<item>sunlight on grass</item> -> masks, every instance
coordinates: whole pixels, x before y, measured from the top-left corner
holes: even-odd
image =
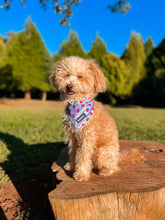
[[[158,142],[163,143],[165,143],[165,137],[164,139],[165,133],[165,126],[164,128],[165,120],[165,110],[163,109],[141,109],[111,108],[112,109],[108,109],[108,111],[114,118],[117,124],[119,132],[119,137],[120,139],[133,140],[149,140]]]
[[[16,179],[32,177],[35,172],[38,165],[47,162],[51,163],[57,158],[61,148],[64,146],[65,134],[62,124],[62,119],[63,109],[50,107],[42,108],[30,107],[32,108],[26,108],[8,107],[10,108],[0,109],[0,176],[1,182],[6,181],[8,178],[7,174],[9,173],[11,178],[12,174]],[[165,143],[164,135],[165,135],[165,109],[140,109],[118,108],[111,108],[107,107],[106,109],[115,120],[119,131],[119,139],[132,140],[150,140],[162,143]]]
[[[11,108],[7,109],[7,111],[3,109],[2,108],[0,113],[1,115],[0,131],[5,133],[6,132],[17,136],[21,138],[25,143],[29,144],[42,143],[58,141],[63,141],[64,139],[64,132],[62,126],[62,111],[58,110],[44,108],[42,109],[34,108],[24,109]]]
[[[4,169],[8,173],[10,173],[10,177],[18,179],[31,177],[36,172],[38,172],[37,165],[43,163],[48,162],[52,163],[57,157],[61,149],[64,145],[65,138],[65,134],[62,125],[62,114],[63,110],[48,108],[7,108],[3,109],[0,109],[0,121],[1,119],[0,128],[0,168],[1,166],[0,175],[1,183],[7,175],[4,175]]]

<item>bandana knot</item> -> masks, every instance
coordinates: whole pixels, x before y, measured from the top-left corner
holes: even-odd
[[[69,104],[68,105],[68,114],[71,121],[75,127],[76,129],[80,129],[88,121],[92,115],[94,110],[94,103],[93,99],[85,99],[85,100],[78,102],[74,102],[73,105]]]

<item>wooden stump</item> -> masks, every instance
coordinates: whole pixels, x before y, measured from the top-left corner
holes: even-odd
[[[67,148],[63,149],[59,158],[52,166],[52,171],[55,173],[57,180],[61,181],[56,189],[49,193],[49,198],[55,218],[58,220],[132,220],[165,220],[165,145],[152,142],[136,141],[120,141],[121,156],[119,165],[121,169],[121,171],[108,177],[101,177],[94,173],[92,173],[90,180],[86,182],[78,182],[72,179],[71,173],[65,173],[63,166],[67,160]]]

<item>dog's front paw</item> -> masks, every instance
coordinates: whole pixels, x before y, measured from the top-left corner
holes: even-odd
[[[77,181],[87,181],[89,179],[90,175],[87,174],[82,172],[76,172],[73,174],[73,178]]]
[[[69,162],[65,164],[64,169],[67,171],[72,171],[73,169],[73,168]]]

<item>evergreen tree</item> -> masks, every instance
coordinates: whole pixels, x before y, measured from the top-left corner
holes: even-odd
[[[146,63],[147,69],[148,84],[149,82],[150,84],[150,88],[152,85],[152,94],[153,100],[158,103],[159,101],[159,104],[164,103],[164,107],[165,105],[165,37],[160,44],[154,49],[152,53],[148,58],[147,65]]]
[[[4,63],[1,67],[0,70],[0,89],[3,90],[4,93],[12,90],[15,86],[14,80],[13,79],[12,70],[12,66],[9,64]]]
[[[31,89],[35,88],[40,90],[43,91],[49,91],[50,87],[47,81],[48,76],[44,68],[45,68],[46,62],[46,57],[49,58],[49,54],[40,35],[31,19],[28,19],[26,23],[25,24],[25,30],[16,34],[12,35],[8,44],[8,49],[7,51],[9,63],[12,67],[13,68],[12,72],[13,76],[13,79],[15,83],[15,87],[19,90],[25,92],[25,96],[27,95],[30,99],[30,93]]]
[[[106,55],[108,53],[106,45],[102,39],[98,36],[96,36],[96,38],[94,42],[93,41],[92,46],[88,54],[89,58],[94,58],[99,65],[101,65],[101,60],[102,56]]]
[[[155,48],[153,49],[151,54],[148,57],[146,63],[146,77],[135,87],[134,92],[134,98],[136,102],[137,103],[142,105],[155,106],[165,106],[165,39],[163,39],[161,43]]]
[[[145,53],[147,57],[151,54],[154,48],[153,42],[151,37],[149,37],[146,42],[144,46],[145,48]]]
[[[108,91],[110,92],[111,96],[111,101],[114,105],[115,104],[117,99],[125,99],[130,93],[130,89],[127,85],[129,80],[129,76],[128,71],[124,62],[124,61],[115,55],[111,53],[108,54],[103,56],[102,59],[102,69],[107,79],[108,87]]]
[[[5,63],[6,55],[6,44],[3,38],[3,37],[0,36],[0,89],[6,91],[4,90],[9,90],[12,86],[12,80],[11,67],[10,65],[6,65]]]
[[[153,50],[151,55],[148,58],[147,64],[148,66],[148,72],[150,72],[150,74],[156,73],[154,72],[158,70],[159,70],[163,69],[161,70],[165,69],[165,37],[160,44]]]
[[[129,81],[127,85],[128,86],[130,91],[132,91],[133,87],[138,84],[143,77],[145,77],[145,70],[144,66],[146,59],[142,37],[139,34],[133,33],[132,32],[130,40],[122,57],[120,58],[125,62],[129,75]],[[131,93],[130,94],[131,96]]]
[[[4,60],[6,53],[6,45],[4,41],[3,37],[0,36],[0,66],[1,66]]]
[[[54,61],[56,61],[62,58],[62,57],[73,56],[79,56],[83,58],[87,57],[86,56],[86,55],[82,47],[80,40],[79,40],[77,32],[71,31],[70,31],[69,35],[68,40],[63,42],[63,44],[59,47],[61,48],[59,52],[59,53],[54,56]]]

